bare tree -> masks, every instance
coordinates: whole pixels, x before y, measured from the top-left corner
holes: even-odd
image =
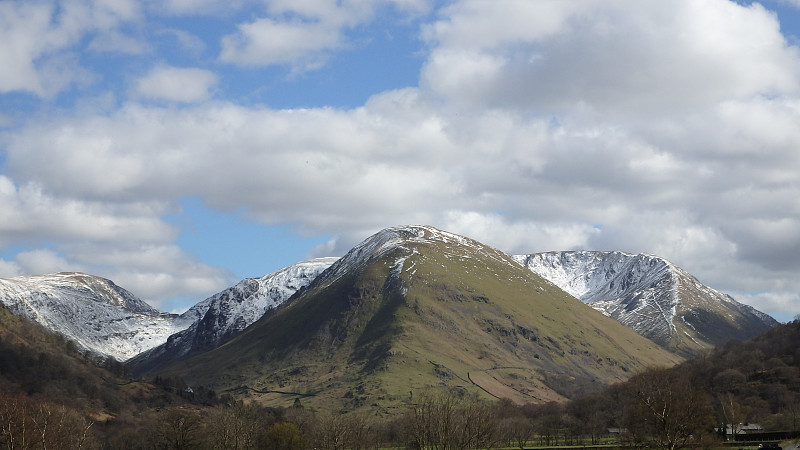
[[[259,433],[267,424],[265,419],[256,406],[247,405],[240,401],[227,405],[218,406],[211,411],[208,422],[210,438],[214,447],[221,449],[242,450],[255,448]]]
[[[159,422],[154,431],[155,435],[156,445],[160,448],[172,449],[176,450],[197,448],[204,441],[203,430],[203,424],[198,415],[195,411],[179,409],[173,409],[165,412],[158,418]]]
[[[724,421],[723,425],[727,428],[729,425],[734,441],[736,435],[738,435],[742,428],[743,423],[747,423],[749,408],[742,405],[738,402],[735,395],[730,392],[717,395],[721,407],[721,411]]]
[[[583,437],[589,436],[592,444],[595,445],[599,443],[600,436],[606,434],[608,420],[610,415],[606,410],[609,404],[612,400],[611,396],[600,393],[593,393],[584,395],[574,399],[567,405],[567,413],[577,421],[577,434]]]
[[[512,416],[503,419],[500,424],[501,433],[510,446],[516,446],[522,450],[528,441],[531,439],[534,434],[534,427],[531,420],[523,416]]]
[[[488,448],[499,440],[499,421],[494,414],[489,404],[471,395],[461,395],[453,390],[424,393],[409,414],[408,446],[412,448],[431,448],[435,450],[456,450]]]
[[[38,401],[24,396],[2,395],[0,399],[0,445],[9,449],[26,449],[31,448],[56,449],[81,449],[87,447],[91,441],[89,432],[92,426],[92,422],[88,421],[79,413],[62,405],[58,405],[44,401]]]
[[[630,385],[635,406],[632,410],[633,414],[626,419],[631,432],[637,434],[637,438],[651,448],[670,450],[678,450],[687,446],[691,440],[703,434],[713,426],[710,404],[705,394],[693,386],[691,378],[683,372],[669,369],[652,369],[631,378]]]
[[[84,419],[75,411],[62,406],[58,406],[43,402],[38,405],[33,413],[33,423],[40,440],[42,448],[49,449],[82,449],[87,442],[88,432],[93,424]]]
[[[332,450],[340,450],[344,449],[357,450],[367,447],[375,440],[374,436],[375,432],[374,427],[365,414],[357,412],[351,412],[346,414],[328,413],[323,413],[317,416],[313,427],[312,438],[315,447]]]

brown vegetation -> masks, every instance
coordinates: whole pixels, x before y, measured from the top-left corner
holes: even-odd
[[[797,431],[800,425],[800,320],[781,326],[749,342],[731,342],[706,356],[669,369],[650,369],[605,390],[578,397],[569,402],[517,405],[508,400],[489,401],[463,389],[421,390],[408,397],[404,413],[388,417],[361,412],[342,413],[306,409],[298,402],[290,408],[271,408],[235,400],[199,386],[188,387],[180,377],[157,378],[149,382],[130,380],[123,365],[113,362],[93,363],[83,358],[67,342],[23,324],[8,328],[9,317],[0,312],[0,362],[0,447],[19,449],[182,449],[357,449],[395,447],[453,450],[476,448],[598,444],[613,429],[617,440],[641,448],[674,450],[709,446],[723,438],[712,431],[727,424],[757,422],[768,430]]]

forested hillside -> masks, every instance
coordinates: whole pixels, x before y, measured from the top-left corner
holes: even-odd
[[[628,430],[622,437],[659,448],[680,448],[694,440],[713,439],[713,429],[728,425],[736,436],[744,424],[757,423],[767,431],[795,432],[800,430],[800,321],[780,325],[747,342],[732,341],[716,348],[707,356],[690,360],[670,369],[652,369],[636,375],[627,382],[615,385],[605,391],[575,399],[564,407],[564,420],[562,428],[570,423],[579,423],[597,435],[610,427]]]
[[[471,448],[528,447],[534,445],[585,445],[613,441],[661,449],[676,450],[687,447],[718,445],[722,437],[713,430],[723,424],[759,423],[768,431],[797,431],[800,425],[800,321],[781,325],[748,342],[730,342],[705,356],[670,368],[653,368],[634,375],[630,380],[565,403],[552,402],[519,406],[507,400],[467,393],[462,389],[426,389],[410,395],[402,411],[385,417],[356,412],[345,414],[313,410],[299,400],[290,408],[267,408],[254,403],[246,404],[196,386],[188,386],[179,378],[158,378],[146,381],[129,379],[124,365],[87,361],[65,341],[0,309],[0,445],[11,448],[145,448],[272,449],[397,447],[418,448]]]

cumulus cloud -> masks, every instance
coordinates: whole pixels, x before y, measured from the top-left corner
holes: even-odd
[[[25,272],[30,273],[44,274],[68,271],[85,271],[85,269],[67,260],[54,251],[47,249],[38,249],[19,253],[14,260]]]
[[[234,275],[223,269],[212,267],[197,261],[194,257],[172,244],[156,245],[124,246],[93,243],[73,243],[60,246],[56,249],[43,248],[20,252],[10,261],[0,260],[0,276],[9,277],[27,274],[43,274],[67,271],[89,273],[107,278],[130,290],[156,308],[169,311],[176,306],[172,303],[178,298],[191,303],[228,287],[237,281]]]
[[[205,100],[211,97],[211,91],[218,82],[218,78],[214,73],[207,70],[192,68],[182,68],[162,66],[155,68],[136,82],[136,94],[149,99],[162,100],[177,102],[190,103]]]
[[[388,4],[392,5],[405,14],[418,14],[427,10],[428,4],[423,0],[396,0],[375,2],[364,0],[348,0],[337,2],[314,0],[293,1],[281,0],[270,0],[266,5],[265,14],[255,19],[238,25],[237,31],[222,38],[222,49],[219,57],[220,61],[241,66],[258,66],[285,65],[297,70],[311,70],[320,67],[333,52],[351,45],[346,37],[348,30],[370,21],[377,9]]]
[[[510,254],[524,254],[556,250],[570,250],[587,248],[592,236],[599,234],[600,230],[590,225],[571,223],[546,222],[531,220],[510,221],[497,213],[480,213],[472,211],[449,211],[443,221],[445,229],[467,236],[501,249]]]
[[[0,58],[5,62],[0,72],[0,92],[24,91],[43,97],[51,97],[74,82],[85,81],[87,74],[78,64],[66,63],[65,59],[74,58],[72,47],[89,32],[113,32],[120,24],[140,18],[140,9],[137,2],[130,0],[79,0],[67,2],[31,2],[15,0],[0,3],[0,39],[4,44],[0,49]]]
[[[4,278],[8,278],[22,275],[26,274],[20,266],[19,264],[13,261],[7,261],[3,259],[0,259],[0,277]]]
[[[778,0],[778,3],[780,3],[792,6],[798,8],[800,8],[800,0]]]
[[[261,66],[277,64],[302,65],[312,68],[320,64],[325,52],[341,45],[339,30],[326,24],[299,22],[289,23],[276,21],[268,18],[263,18],[252,22],[239,25],[237,34],[225,36],[222,41],[220,61],[245,66]]]
[[[742,294],[754,305],[786,311],[800,289],[794,273],[800,264],[800,155],[800,56],[782,36],[776,17],[759,5],[744,6],[722,0],[660,2],[466,0],[449,3],[422,33],[430,48],[419,86],[379,93],[357,108],[270,109],[209,100],[218,79],[199,69],[155,68],[135,85],[139,97],[189,103],[180,108],[130,102],[109,113],[93,113],[70,118],[56,116],[33,122],[5,138],[5,174],[0,180],[0,237],[6,242],[43,235],[80,244],[0,263],[0,270],[10,272],[62,262],[105,268],[119,280],[155,297],[203,286],[200,276],[215,286],[227,278],[224,271],[207,267],[175,248],[175,229],[162,218],[181,198],[195,197],[219,211],[244,210],[246,218],[266,224],[288,224],[301,233],[334,236],[313,253],[339,255],[380,228],[398,224],[425,223],[468,235],[512,253],[585,248],[655,253],[665,257],[723,291]],[[361,2],[269,1],[264,15],[241,25],[223,40],[221,60],[238,65],[283,64],[308,68],[323,61],[326,53],[345,44],[347,30],[370,19],[371,8],[352,17],[345,14]],[[399,2],[414,10],[426,2]]]
[[[213,293],[221,291],[239,280],[226,269],[210,266],[199,261],[195,257],[172,243],[162,243],[146,245],[109,245],[94,243],[79,243],[63,245],[64,252],[69,255],[72,266],[87,267],[90,273],[102,275],[113,280],[118,284],[134,290],[135,294],[146,300],[154,306],[163,310],[169,310],[174,306],[168,301],[178,298],[182,298],[197,301]]]
[[[583,107],[608,113],[638,115],[650,112],[681,111],[728,99],[783,92],[797,92],[798,52],[785,42],[776,17],[757,4],[746,7],[727,1],[691,2],[632,2],[612,3],[597,1],[575,2],[510,0],[490,3],[471,0],[455,3],[447,9],[446,18],[430,26],[426,34],[434,48],[423,72],[423,82],[432,90],[454,102],[556,112]]]
[[[172,39],[174,43],[173,48],[177,43],[177,47],[192,55],[200,55],[206,47],[206,45],[202,39],[196,35],[183,30],[170,28],[159,31],[158,35],[167,37],[168,39]]]
[[[177,235],[177,231],[157,218],[167,210],[163,202],[152,202],[108,203],[59,197],[45,192],[33,182],[18,188],[7,176],[0,176],[0,244],[7,245],[17,241],[34,241],[45,236],[50,239],[107,242],[159,242],[173,240]]]
[[[131,289],[155,306],[161,306],[163,302],[176,296],[207,295],[225,288],[235,281],[233,275],[224,269],[207,266],[174,244],[178,230],[164,221],[162,217],[175,209],[162,201],[142,202],[107,202],[65,197],[46,192],[32,182],[18,188],[9,177],[0,175],[0,246],[29,243],[33,249],[17,253],[11,261],[0,259],[0,277],[68,271],[82,271],[110,278]]]

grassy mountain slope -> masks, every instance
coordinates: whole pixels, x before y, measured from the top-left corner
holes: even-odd
[[[100,417],[117,409],[119,405],[119,393],[118,380],[114,374],[95,365],[79,354],[74,344],[60,336],[13,314],[5,307],[0,304],[0,388],[0,392],[7,395],[15,394],[31,396],[41,396]],[[123,373],[124,367],[110,359],[111,368]]]
[[[557,400],[622,379],[649,365],[672,365],[680,359],[613,320],[588,307],[510,259],[507,255],[477,242],[428,227],[387,229],[355,248],[283,307],[271,312],[224,346],[169,367],[166,372],[221,390],[240,388],[264,404],[289,404],[296,398],[322,409],[371,407],[390,411],[413,396],[414,392],[433,386],[448,385],[521,402]]]

